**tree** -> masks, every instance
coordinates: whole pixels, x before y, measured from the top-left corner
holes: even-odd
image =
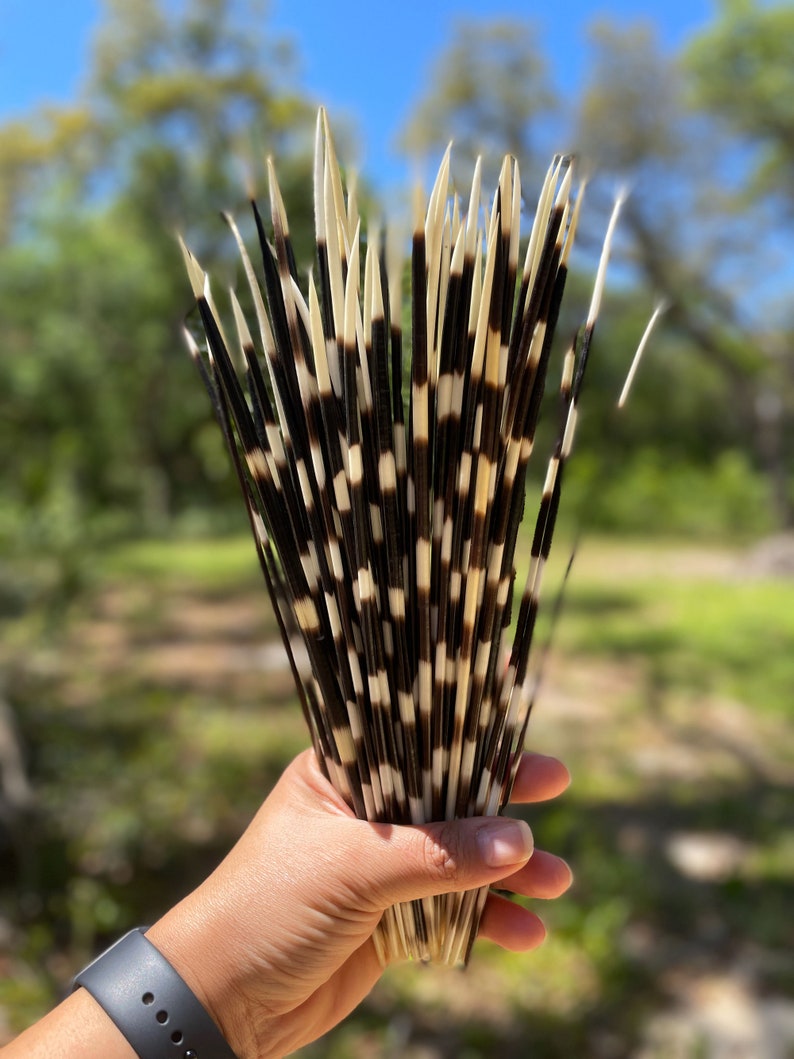
[[[779,353],[785,346],[784,321],[775,317],[769,294],[767,262],[780,228],[770,224],[770,185],[748,179],[748,173],[768,168],[752,151],[750,142],[740,145],[700,104],[706,96],[691,80],[693,61],[662,55],[647,25],[616,29],[604,23],[596,28],[594,58],[589,85],[581,103],[578,138],[604,175],[631,180],[632,192],[624,214],[631,259],[642,279],[670,303],[669,324],[691,344],[692,356],[709,363],[723,375],[724,384],[711,422],[704,422],[703,429],[749,454],[766,472],[774,485],[778,514],[786,525],[792,521],[789,471],[792,455],[785,442],[794,413],[794,388],[790,360]],[[709,69],[722,50],[733,56],[744,51],[744,27],[717,25],[694,41],[691,56],[709,56]],[[781,69],[776,75],[752,61],[744,66],[740,96],[759,94],[756,105],[763,110],[764,87],[756,85],[762,74],[778,81],[792,74]],[[725,439],[717,417],[732,425],[733,439]],[[726,82],[740,73],[718,64]],[[785,47],[776,50],[782,67]],[[772,63],[775,48],[766,55]]]
[[[721,19],[694,44],[689,58],[664,53],[649,21],[620,27],[603,20],[592,27],[589,72],[581,99],[570,102],[570,120],[557,121],[554,141],[542,116],[548,105],[543,68],[526,24],[469,25],[439,60],[433,83],[403,141],[415,152],[441,148],[452,137],[465,158],[485,147],[497,159],[507,150],[518,155],[528,190],[534,173],[560,145],[560,128],[592,174],[579,242],[586,251],[598,245],[617,186],[625,185],[631,190],[622,214],[617,255],[620,291],[599,326],[600,353],[590,370],[614,388],[654,296],[670,304],[653,363],[643,369],[652,385],[635,387],[629,426],[614,431],[610,409],[590,403],[590,418],[597,423],[598,446],[618,469],[644,450],[662,453],[672,473],[685,462],[706,469],[732,450],[740,462],[763,468],[775,486],[779,518],[791,519],[788,435],[794,402],[783,322],[771,325],[767,261],[774,248],[770,223],[770,158],[780,159],[788,136],[791,92],[784,93],[763,121],[755,119],[777,87],[791,82],[789,15],[770,8],[763,16],[751,2],[726,2]],[[781,167],[775,179],[778,190],[793,185]],[[753,160],[754,182],[743,180],[748,157]],[[762,26],[779,40],[761,45]],[[550,151],[540,160],[537,153],[548,142]],[[701,83],[708,68],[710,93]],[[705,60],[719,63],[719,76]]]
[[[693,82],[693,95],[698,105],[714,116],[735,139],[734,165],[743,175],[731,203],[735,212],[761,213],[761,229],[770,235],[765,239],[756,239],[756,258],[752,273],[766,278],[767,298],[762,302],[767,321],[762,340],[767,356],[767,368],[757,401],[761,443],[775,481],[779,507],[788,525],[794,524],[794,507],[790,469],[794,455],[794,354],[794,314],[792,297],[794,249],[794,65],[791,60],[794,37],[794,10],[789,4],[761,4],[751,0],[720,0],[716,22],[693,42],[684,58]],[[781,299],[780,307],[776,306],[773,296]],[[774,281],[782,274],[783,284]]]
[[[484,171],[484,187],[495,185],[503,153],[511,153],[523,164],[526,175],[537,165],[540,131],[555,106],[555,98],[547,80],[545,64],[537,46],[537,36],[527,21],[505,20],[463,20],[458,23],[451,43],[432,70],[432,88],[420,103],[402,134],[401,142],[407,153],[420,158],[442,153],[451,139],[454,143],[453,170],[463,191],[468,186],[476,157],[480,154],[487,165]]]
[[[794,220],[794,68],[792,44],[794,40],[794,9],[788,4],[763,5],[751,0],[720,0],[717,20],[690,45],[685,58],[686,67],[693,77],[693,92],[697,103],[719,119],[749,149],[747,193],[754,198],[772,196],[787,208],[790,220]]]
[[[176,229],[184,230],[195,249],[219,264],[231,240],[217,213],[223,208],[246,213],[246,167],[257,180],[266,151],[275,155],[298,249],[311,245],[310,159],[315,111],[289,84],[289,57],[284,45],[259,30],[262,3],[227,0],[188,0],[179,10],[148,0],[133,4],[109,0],[83,95],[72,106],[46,110],[0,130],[0,317],[3,321],[5,354],[0,370],[6,407],[0,417],[3,450],[13,453],[4,474],[5,509],[19,511],[22,524],[55,525],[47,513],[69,496],[69,522],[84,527],[98,512],[106,522],[154,526],[167,515],[208,496],[226,496],[226,462],[215,445],[202,442],[213,430],[205,396],[179,340],[178,327],[191,301],[175,239]]]

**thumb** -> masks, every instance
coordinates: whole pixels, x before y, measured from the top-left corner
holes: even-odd
[[[526,822],[509,818],[479,817],[415,826],[369,825],[371,846],[357,864],[361,880],[372,888],[370,892],[384,908],[395,903],[488,885],[514,873],[531,858],[534,846],[532,834]]]

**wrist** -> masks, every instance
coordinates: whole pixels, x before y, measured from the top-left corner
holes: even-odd
[[[262,1013],[253,1011],[246,998],[244,962],[239,947],[234,944],[234,932],[224,931],[215,918],[204,914],[189,897],[169,911],[146,932],[146,936],[168,960],[193,992],[216,1024],[238,1059],[265,1059],[266,1052],[259,1048],[261,1037],[258,1028],[262,1021]]]
[[[92,996],[141,1059],[163,1059],[167,1055],[176,1059],[238,1059],[215,1021],[199,998],[160,949],[145,935],[146,928],[138,927],[129,931],[78,973],[74,980],[74,991],[81,987]]]

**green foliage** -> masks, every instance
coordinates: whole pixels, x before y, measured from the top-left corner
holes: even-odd
[[[605,459],[587,452],[577,456],[576,467],[566,481],[566,504],[585,529],[626,533],[643,533],[651,537],[678,535],[694,539],[723,539],[728,536],[735,541],[751,539],[771,531],[775,525],[774,507],[768,483],[750,464],[742,451],[723,451],[711,465],[700,466],[682,459],[674,462],[654,448],[616,453]]]
[[[694,91],[698,100],[760,152],[755,158],[752,193],[757,195],[779,194],[790,212],[794,206],[794,69],[791,60],[791,42],[794,37],[794,11],[788,3],[760,3],[755,0],[720,0],[716,22],[687,50],[686,61],[694,76]]]
[[[538,159],[538,127],[545,123],[556,106],[534,27],[525,20],[484,20],[458,21],[449,45],[430,74],[430,87],[402,134],[402,144],[410,154],[423,158],[436,153],[440,155],[450,142],[454,142],[453,173],[460,175],[459,192],[465,195],[478,154],[483,156],[484,186],[489,188],[495,184],[503,154],[510,152],[525,166],[525,179]]]
[[[651,158],[657,160],[676,158],[681,152],[683,131],[671,117],[679,106],[681,86],[665,58],[659,53],[657,37],[653,24],[648,20],[619,27],[603,18],[591,27],[590,36],[593,46],[591,58],[591,86],[579,102],[577,146],[600,167],[627,174],[635,171]]]
[[[17,139],[11,127],[0,136],[0,201],[6,205],[6,241],[0,241],[0,314],[4,327],[0,444],[8,454],[2,488],[7,544],[19,549],[63,550],[65,532],[78,548],[80,537],[161,531],[178,512],[238,502],[205,393],[183,348],[178,329],[191,300],[175,238],[177,228],[185,230],[200,253],[227,243],[218,211],[243,206],[243,157],[254,157],[260,144],[289,156],[280,174],[299,252],[305,256],[311,219],[308,154],[314,110],[287,88],[284,58],[226,0],[196,0],[175,14],[156,5],[109,3],[86,92],[78,107],[33,118],[29,134]]]
[[[8,555],[34,550],[61,557],[63,596],[86,579],[80,556],[89,540],[164,531],[170,524],[205,532],[240,523],[237,489],[204,393],[182,349],[178,329],[190,300],[173,234],[181,227],[199,256],[234,284],[238,272],[218,210],[243,208],[243,171],[257,178],[263,153],[274,153],[300,263],[311,261],[310,149],[313,109],[290,84],[291,56],[283,43],[252,27],[266,25],[260,4],[194,0],[175,10],[151,0],[134,5],[109,1],[83,94],[71,107],[49,110],[0,129],[0,313],[4,328],[0,445],[10,454],[2,483],[0,533]],[[787,417],[792,390],[789,358],[772,355],[786,335],[748,334],[720,280],[726,238],[720,209],[703,211],[705,136],[703,117],[686,111],[685,68],[662,54],[648,26],[617,30],[602,22],[594,38],[593,80],[581,103],[582,145],[600,147],[607,169],[634,175],[637,184],[623,221],[641,274],[674,302],[650,349],[627,411],[617,420],[610,406],[651,306],[629,276],[599,327],[580,449],[586,477],[607,479],[593,510],[598,526],[718,533],[720,517],[727,531],[764,532],[771,502],[783,518],[791,506]],[[473,153],[511,150],[522,158],[527,202],[536,194],[534,171],[547,161],[543,145],[552,101],[538,39],[525,22],[461,22],[405,137],[412,150],[425,154],[456,140],[455,155],[468,180]],[[706,103],[717,106],[707,86],[720,84],[740,51],[761,107],[768,94],[755,53],[780,58],[768,38],[783,13],[743,12],[749,59],[737,43],[736,14],[723,13],[710,38],[707,33],[688,60]],[[563,334],[576,327],[586,305],[585,266],[569,283],[581,315],[564,317]],[[583,218],[585,249],[598,226],[599,188]],[[733,98],[724,94],[724,119],[748,125]],[[696,510],[682,499],[694,486],[703,500]],[[769,490],[754,481],[756,470],[770,477]],[[740,493],[749,490],[743,514]]]
[[[673,470],[710,482],[698,532],[713,532],[722,516],[729,518],[740,504],[718,492],[741,489],[734,473],[721,470],[715,483],[710,469],[736,465],[732,453],[741,453],[751,479],[757,470],[767,478],[768,488],[751,488],[750,503],[761,501],[764,511],[739,518],[741,532],[766,529],[770,504],[775,522],[791,522],[794,392],[790,340],[791,314],[771,300],[770,259],[782,247],[790,258],[791,243],[771,209],[770,185],[741,186],[742,176],[774,142],[778,188],[790,187],[790,143],[786,115],[792,93],[780,92],[772,109],[763,105],[773,86],[785,86],[792,73],[785,68],[788,9],[747,4],[727,5],[713,27],[705,27],[686,58],[665,51],[650,19],[617,26],[602,18],[592,27],[586,84],[571,121],[557,112],[555,126],[538,120],[537,100],[548,106],[538,44],[525,23],[467,26],[458,31],[438,63],[433,80],[404,136],[414,154],[442,148],[451,137],[465,158],[485,146],[495,155],[517,153],[524,171],[523,191],[530,213],[536,192],[534,174],[553,149],[573,145],[596,175],[585,200],[580,241],[590,253],[602,234],[616,183],[631,188],[622,212],[616,265],[623,285],[600,329],[587,404],[593,425],[584,445],[606,464],[616,487],[601,494],[622,500],[601,524],[617,527],[628,503],[630,524],[638,529],[637,512],[651,500],[663,509],[647,513],[641,524],[686,529],[694,520],[670,509]],[[619,427],[610,408],[650,307],[646,290],[669,305],[641,372],[640,382]],[[662,490],[663,471],[634,473],[634,452],[654,449],[671,476]],[[526,85],[516,94],[510,58],[523,50],[525,75],[536,82],[537,93]],[[741,145],[725,136],[726,125],[747,133]],[[642,500],[633,505],[624,496],[639,484]],[[579,324],[564,308],[563,331]]]
[[[776,301],[769,263],[782,248],[781,265],[791,258],[791,231],[783,230],[769,191],[749,176],[764,160],[770,140],[749,133],[743,142],[725,134],[726,128],[746,129],[745,114],[754,107],[764,110],[765,78],[781,83],[791,76],[786,64],[787,37],[781,34],[772,45],[774,30],[784,30],[784,9],[728,4],[717,22],[697,35],[686,57],[665,54],[649,26],[600,27],[596,35],[591,79],[580,106],[579,141],[609,174],[632,183],[632,193],[624,212],[632,265],[652,289],[670,304],[665,326],[680,349],[688,348],[692,368],[683,367],[670,398],[673,419],[680,401],[698,401],[711,392],[716,399],[711,411],[702,406],[700,434],[728,449],[743,449],[751,464],[765,471],[778,520],[791,523],[791,423],[794,416],[794,383],[790,347],[791,313]],[[791,139],[780,126],[777,156],[779,186],[790,186]],[[704,361],[723,376],[722,387],[702,389]],[[762,35],[770,37],[769,66],[753,58]],[[681,434],[685,447],[703,451],[695,432]],[[782,93],[777,110],[791,112],[789,94]],[[666,449],[673,431],[668,431],[658,451]],[[733,61],[741,55],[741,70]]]

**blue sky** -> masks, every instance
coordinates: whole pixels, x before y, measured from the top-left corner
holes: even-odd
[[[358,160],[367,175],[381,184],[402,165],[394,154],[394,140],[412,107],[427,87],[432,60],[447,44],[455,20],[462,17],[526,17],[537,26],[543,52],[548,56],[555,80],[561,89],[575,91],[583,71],[588,25],[601,15],[621,24],[643,19],[655,22],[662,44],[673,49],[709,21],[714,6],[711,0],[657,0],[643,4],[614,0],[600,4],[587,0],[559,0],[554,5],[507,0],[497,3],[477,3],[472,0],[402,0],[391,6],[356,0],[272,0],[270,22],[275,31],[292,39],[300,65],[300,85],[333,113],[342,112],[353,119],[367,152]],[[0,0],[0,119],[21,113],[42,102],[67,101],[79,91],[89,53],[91,35],[100,17],[101,0]]]

